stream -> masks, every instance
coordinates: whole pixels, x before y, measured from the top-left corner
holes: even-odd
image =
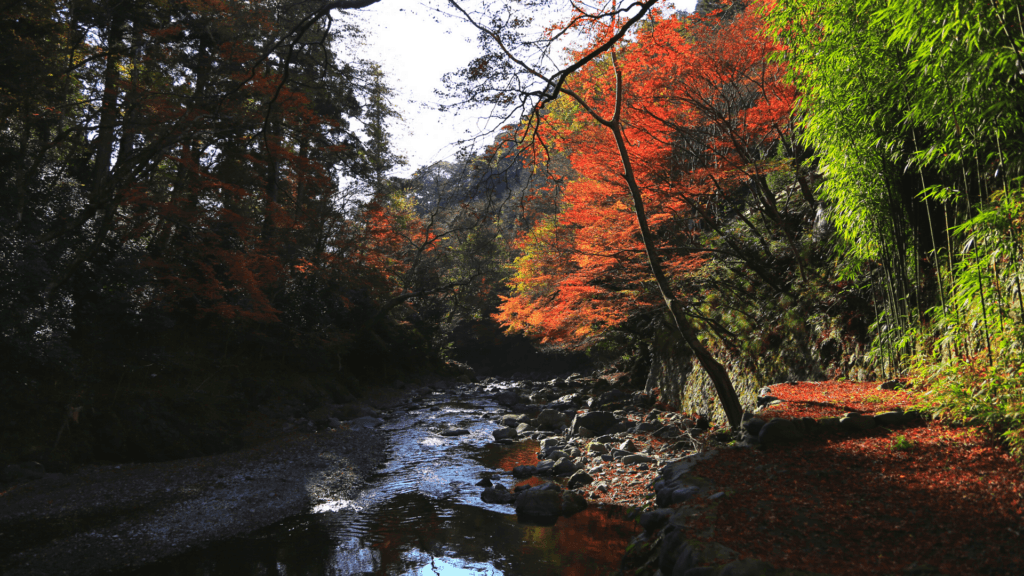
[[[494,393],[515,384],[500,383],[488,386],[463,385],[413,396],[406,404],[385,415],[384,429],[390,433],[390,454],[354,500],[326,500],[315,505],[311,511],[241,537],[220,542],[131,571],[132,576],[325,575],[377,574],[498,575],[604,575],[616,572],[628,540],[639,531],[635,522],[625,519],[625,508],[594,505],[571,517],[560,517],[552,527],[519,523],[512,505],[486,504],[479,499],[483,489],[475,485],[486,476],[511,488],[517,483],[508,471],[515,465],[535,463],[538,444],[534,440],[508,444],[494,444],[491,432],[499,426],[493,420],[507,411],[491,400]],[[442,437],[440,431],[466,429],[469,434]]]

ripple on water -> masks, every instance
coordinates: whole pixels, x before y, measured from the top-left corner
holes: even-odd
[[[227,576],[272,573],[283,576],[432,574],[572,576],[605,575],[618,564],[629,539],[638,531],[636,524],[624,518],[624,509],[592,507],[570,518],[559,518],[553,527],[519,524],[511,506],[482,503],[476,481],[499,470],[506,485],[514,483],[507,471],[518,465],[537,463],[537,442],[498,445],[488,441],[495,425],[485,420],[484,410],[494,409],[487,401],[467,402],[462,400],[445,403],[445,409],[430,414],[429,427],[465,427],[471,435],[443,438],[429,430],[422,414],[401,414],[384,425],[391,433],[391,455],[379,473],[369,478],[367,487],[354,499],[335,499],[319,504],[310,512],[241,538],[223,542],[139,569],[134,574],[169,576]]]

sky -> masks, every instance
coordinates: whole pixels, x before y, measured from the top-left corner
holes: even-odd
[[[445,17],[415,0],[382,0],[376,4],[350,13],[366,34],[366,40],[360,48],[359,56],[380,63],[395,92],[394,102],[405,120],[392,126],[392,135],[399,152],[407,158],[409,164],[396,172],[405,177],[419,167],[452,157],[455,150],[451,143],[471,136],[485,128],[474,114],[439,113],[436,108],[440,101],[433,91],[442,87],[442,78],[445,73],[454,72],[467,63],[479,53],[473,28],[450,17]]]
[[[452,143],[480,134],[490,128],[481,118],[486,115],[487,110],[467,111],[458,114],[437,112],[439,100],[434,91],[442,87],[442,78],[445,73],[456,71],[479,54],[475,31],[471,26],[450,15],[438,12],[435,8],[444,6],[444,2],[435,1],[428,4],[419,0],[382,0],[370,7],[349,12],[349,16],[364,30],[367,39],[357,48],[359,57],[379,62],[396,92],[394,101],[404,117],[404,122],[392,126],[392,135],[399,152],[407,158],[409,165],[396,171],[396,175],[407,176],[421,166],[452,158],[456,149]],[[692,10],[696,0],[676,1],[677,9]]]

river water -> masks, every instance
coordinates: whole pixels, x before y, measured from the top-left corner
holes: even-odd
[[[310,511],[248,535],[213,544],[133,571],[134,576],[335,575],[368,574],[381,575],[606,575],[616,571],[628,540],[639,531],[635,522],[627,520],[623,508],[591,504],[588,509],[569,518],[560,518],[552,527],[519,523],[511,505],[484,504],[479,497],[483,489],[475,485],[485,476],[500,474],[500,481],[510,488],[516,483],[508,472],[515,465],[536,461],[537,442],[502,445],[491,442],[495,416],[502,410],[489,399],[492,393],[511,384],[498,384],[484,391],[472,385],[424,395],[412,408],[400,409],[388,415],[383,426],[391,435],[390,455],[355,499],[321,501]],[[445,437],[438,432],[456,428],[467,429],[470,434]]]

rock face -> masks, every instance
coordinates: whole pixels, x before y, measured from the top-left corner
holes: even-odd
[[[585,428],[594,433],[598,434],[602,434],[617,423],[617,418],[611,412],[596,411],[592,411],[585,414],[580,414],[576,416],[572,422],[571,430],[574,434],[579,432],[581,428]]]

